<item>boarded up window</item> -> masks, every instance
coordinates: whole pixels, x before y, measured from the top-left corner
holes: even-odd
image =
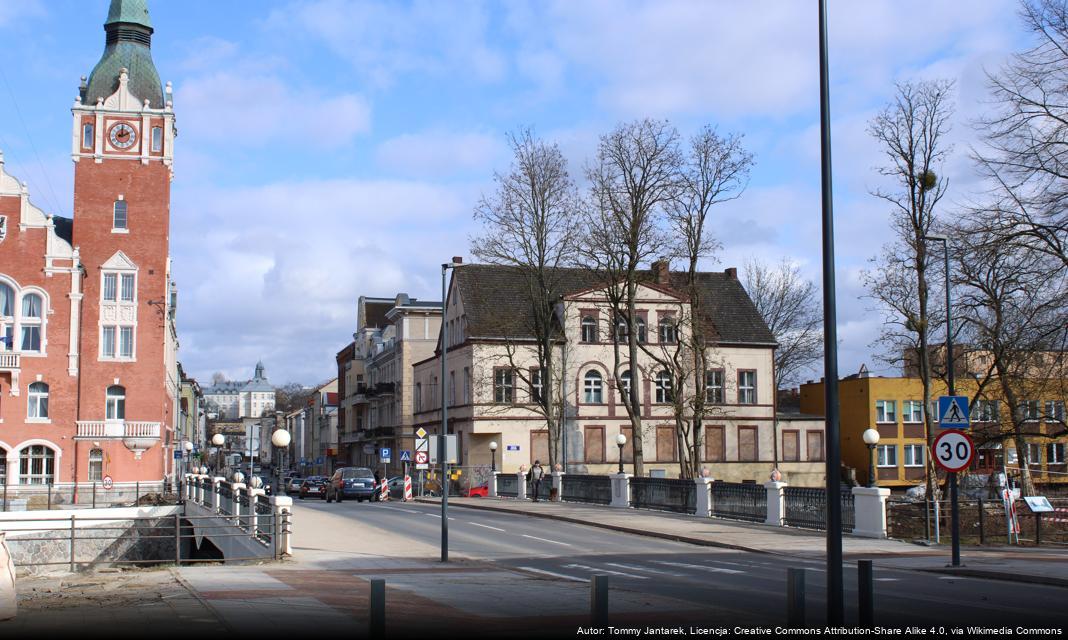
[[[656,430],[656,460],[659,462],[672,462],[677,461],[677,444],[675,428],[671,426],[658,426]]]
[[[605,462],[605,446],[604,435],[605,431],[603,426],[587,426],[584,430],[584,458],[586,463],[596,464]]]
[[[548,465],[549,461],[549,438],[547,430],[531,431],[531,455],[530,462],[532,465],[535,460],[539,461],[544,465]]]
[[[757,435],[757,428],[754,426],[738,426],[738,461],[758,461]]]
[[[808,431],[806,434],[807,458],[811,461],[820,461],[824,460],[824,451],[823,432],[819,431]]]
[[[620,433],[626,437],[626,443],[623,449],[623,462],[628,463],[633,462],[634,458],[633,438],[632,427],[628,426],[622,426],[620,429]]]
[[[725,430],[721,424],[716,426],[709,426],[705,428],[705,460],[711,462],[721,462],[725,460]]]
[[[782,434],[783,441],[782,445],[783,457],[784,461],[800,461],[800,432],[795,430],[784,430]]]

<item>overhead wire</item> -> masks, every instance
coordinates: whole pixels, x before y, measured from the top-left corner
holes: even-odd
[[[6,74],[3,69],[3,65],[0,65],[0,77],[10,97],[21,126],[37,162],[38,167],[44,179],[48,191],[43,196],[49,201],[49,206],[55,214],[59,215],[65,212],[59,205],[59,200],[54,189],[48,172],[45,168],[39,154],[33,137],[30,133],[24,119],[16,97],[8,81]]]

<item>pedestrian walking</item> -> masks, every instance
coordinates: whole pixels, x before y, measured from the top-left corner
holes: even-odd
[[[533,501],[537,502],[541,482],[544,474],[544,470],[540,464],[540,460],[535,460],[535,461],[532,467],[528,472],[527,477],[528,482],[531,484],[533,497]]]
[[[372,501],[380,501],[381,489],[380,491],[382,480],[382,475],[380,471],[376,469],[373,474],[374,478],[374,488],[372,496]]]

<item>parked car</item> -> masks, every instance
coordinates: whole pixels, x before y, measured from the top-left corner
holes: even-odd
[[[322,498],[325,497],[325,486],[328,479],[324,476],[310,476],[301,482],[298,490],[300,499],[311,496]]]
[[[345,498],[354,498],[358,501],[373,499],[375,492],[375,482],[373,473],[369,468],[345,467],[336,470],[326,485],[326,502],[335,501],[340,502]]]
[[[488,485],[477,486],[468,488],[464,495],[467,497],[488,497]]]
[[[284,480],[287,492],[299,492],[301,485],[303,482],[303,477],[299,475],[294,475]]]
[[[404,496],[404,476],[398,476],[388,480],[388,487],[390,498],[393,499],[402,500]]]

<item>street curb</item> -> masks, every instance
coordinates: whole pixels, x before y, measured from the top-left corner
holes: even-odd
[[[588,526],[624,533],[685,543],[701,546],[720,548],[770,555],[782,555],[777,553],[760,549],[679,535],[608,524],[553,514],[522,511],[489,505],[455,504],[449,504],[454,507],[530,516]],[[417,498],[413,501],[427,504],[440,504],[440,501]]]
[[[913,568],[912,570],[930,573],[994,580],[1006,582],[1025,583],[1068,588],[1068,579],[1046,576],[1026,574],[1005,573],[980,569],[972,569],[965,567],[946,567],[944,568]]]

